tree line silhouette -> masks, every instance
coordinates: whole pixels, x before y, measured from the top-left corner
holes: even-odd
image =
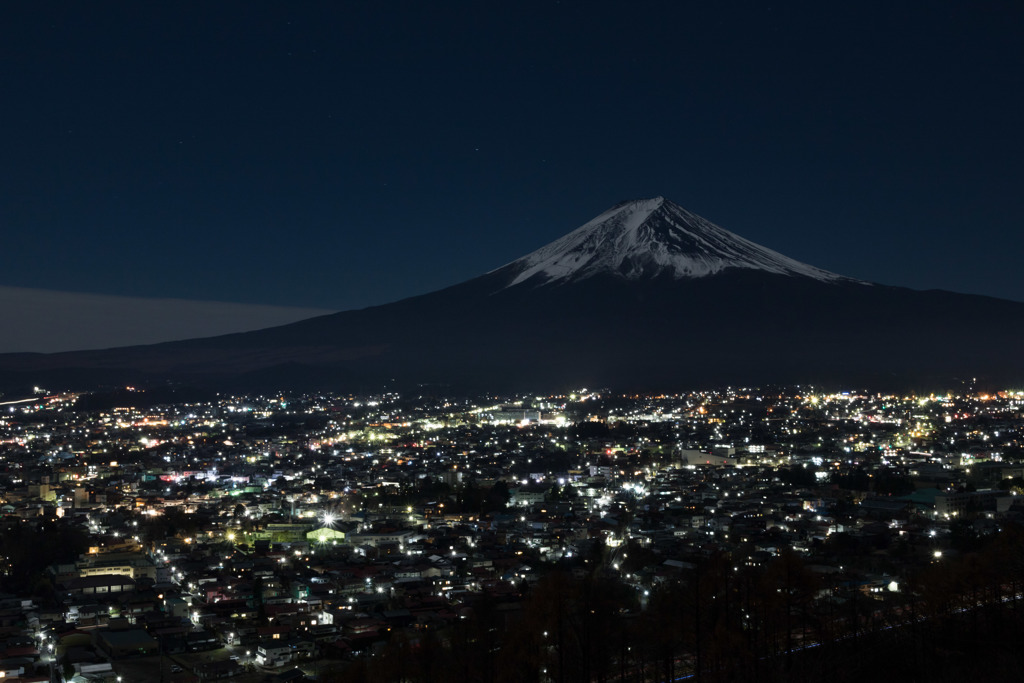
[[[588,569],[561,567],[551,570],[517,600],[484,594],[469,602],[451,623],[396,631],[377,654],[360,659],[325,678],[342,683],[552,682],[562,683],[695,680],[700,681],[827,681],[831,683],[860,680],[949,681],[983,675],[990,680],[1018,680],[1023,657],[1017,645],[1024,633],[1024,532],[1019,526],[1007,526],[972,552],[907,569],[898,592],[873,592],[851,576],[818,574],[798,553],[787,549],[759,565],[720,551],[665,573],[648,594],[614,576],[600,557],[593,557]]]

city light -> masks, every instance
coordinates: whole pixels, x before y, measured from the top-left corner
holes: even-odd
[[[977,553],[1010,526],[1021,463],[1007,457],[1024,431],[1024,398],[991,394],[989,400],[814,394],[818,403],[792,395],[732,391],[619,399],[599,417],[614,426],[596,440],[576,438],[573,428],[539,421],[526,428],[483,419],[496,409],[467,408],[460,419],[448,411],[442,429],[419,429],[429,407],[395,402],[380,401],[359,424],[349,401],[312,400],[306,409],[337,423],[314,435],[270,442],[243,432],[254,416],[275,413],[254,398],[249,412],[167,406],[145,417],[125,409],[105,439],[107,447],[137,442],[137,429],[161,430],[161,438],[182,451],[152,454],[161,483],[146,488],[148,470],[120,457],[115,478],[107,458],[77,470],[61,487],[26,482],[23,468],[11,467],[8,476],[71,512],[61,524],[78,517],[87,551],[61,565],[66,581],[88,577],[109,591],[65,607],[60,619],[87,629],[97,617],[140,621],[118,593],[152,585],[166,619],[173,613],[209,630],[222,646],[249,645],[258,609],[251,604],[258,587],[267,621],[288,642],[320,631],[325,642],[337,637],[330,605],[347,614],[402,615],[411,587],[422,586],[431,611],[469,625],[475,600],[488,595],[521,610],[534,610],[529,596],[545,590],[548,602],[559,599],[546,582],[559,575],[569,596],[589,577],[608,583],[608,600],[632,597],[606,616],[642,621],[662,596],[689,585],[719,557],[731,591],[779,590],[760,609],[782,604],[781,559],[814,569],[805,608],[819,619],[847,612],[837,606],[870,599],[894,621],[921,592],[901,585],[924,564],[956,569],[964,560],[958,547],[968,535]],[[232,447],[246,450],[243,461],[214,450],[199,456],[186,445],[203,433],[230,432]],[[406,623],[396,615],[371,628],[412,638],[445,622]],[[28,420],[0,423],[5,440],[40,428]],[[58,650],[40,623],[29,633],[48,657]],[[548,647],[557,648],[553,620],[535,620]],[[740,625],[762,618],[729,598]],[[7,509],[30,510],[16,495]],[[212,449],[225,449],[227,439],[211,437]],[[716,604],[727,593],[711,592],[704,599]],[[181,424],[188,438],[176,439],[173,424]],[[390,438],[368,439],[369,426]]]

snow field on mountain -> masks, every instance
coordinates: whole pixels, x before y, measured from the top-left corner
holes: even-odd
[[[668,274],[676,278],[706,277],[730,268],[751,269],[792,276],[802,276],[825,282],[850,279],[795,260],[729,232],[661,197],[626,202],[612,208],[565,236],[499,269],[514,274],[509,287],[537,278],[545,282],[577,281],[599,275],[611,275],[631,280]]]

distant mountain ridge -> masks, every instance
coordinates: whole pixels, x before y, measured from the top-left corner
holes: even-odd
[[[147,346],[43,355],[17,354],[0,356],[0,386],[75,386],[173,381],[227,389],[324,389],[371,392],[385,385],[414,388],[426,385],[445,391],[548,391],[584,386],[606,386],[624,390],[675,390],[728,384],[823,383],[876,387],[949,388],[972,376],[997,385],[1024,381],[1024,303],[938,291],[918,291],[858,281],[805,264],[739,237],[660,197],[621,203],[556,241],[488,273],[452,287],[376,307],[327,315],[259,331]]]

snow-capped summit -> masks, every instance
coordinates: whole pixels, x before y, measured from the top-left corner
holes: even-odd
[[[712,275],[731,268],[760,270],[776,274],[808,277],[821,281],[852,281],[847,278],[795,260],[732,233],[662,197],[620,203],[563,237],[495,271],[513,274],[508,287],[528,281],[543,283],[579,281],[598,275],[612,275],[631,280],[667,275],[677,278],[697,278]]]

